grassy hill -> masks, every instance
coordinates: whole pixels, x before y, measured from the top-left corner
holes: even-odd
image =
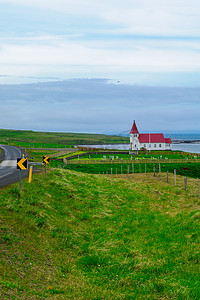
[[[39,132],[20,130],[8,130],[0,129],[0,143],[12,144],[14,145],[28,147],[65,147],[71,145],[98,144],[121,143],[129,143],[129,138],[125,137],[122,137],[114,135],[95,134],[77,133],[70,133],[48,132]]]
[[[90,175],[73,171],[58,169],[50,169],[46,175],[42,173],[33,176],[33,181],[30,185],[25,179],[22,183],[22,191],[19,193],[18,184],[0,189],[0,256],[0,299],[196,299],[200,299],[199,274],[199,207],[200,201],[195,192],[196,180],[191,178],[187,193],[179,182],[184,179],[177,175],[177,186],[170,185],[151,176],[133,175],[108,176],[100,175]]]

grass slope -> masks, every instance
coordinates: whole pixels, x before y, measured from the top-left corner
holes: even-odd
[[[8,130],[0,129],[0,143],[3,143],[3,141],[7,144],[13,144],[18,146],[29,147],[37,147],[35,148],[42,147],[48,148],[59,147],[64,147],[67,145],[71,145],[98,144],[121,143],[129,143],[129,138],[125,137],[111,135],[97,134],[75,133],[70,133],[48,132],[40,132],[16,130]]]
[[[0,190],[0,228],[1,232],[0,295],[1,299],[152,299],[200,299],[199,278],[199,201],[195,193],[195,186],[196,182],[193,178],[186,193],[178,183],[183,179],[177,175],[177,186],[169,185],[150,176],[134,175],[109,176],[84,174],[66,170],[53,170],[48,170],[47,175],[42,174],[34,175],[33,184],[28,184],[27,180],[23,181],[21,194],[18,189],[18,185],[13,185]]]

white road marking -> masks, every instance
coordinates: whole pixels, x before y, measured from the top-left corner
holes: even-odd
[[[11,167],[16,167],[17,165],[17,160],[6,160],[2,161],[2,163],[0,164],[0,168]]]
[[[11,174],[13,174],[13,172],[9,172],[11,173],[8,173],[4,175],[0,176],[0,179],[7,176]]]

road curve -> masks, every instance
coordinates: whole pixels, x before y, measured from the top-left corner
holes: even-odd
[[[8,184],[14,183],[19,181],[19,178],[20,170],[17,169],[17,158],[21,158],[25,153],[24,150],[13,146],[4,145],[0,145],[0,147],[2,150],[3,161],[0,164],[0,188]],[[22,178],[24,178],[28,176],[28,170],[21,170]]]

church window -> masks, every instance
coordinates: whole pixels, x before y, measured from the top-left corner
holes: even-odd
[[[163,145],[159,144],[159,148],[160,147]]]
[[[155,149],[156,148],[156,144],[154,144]]]
[[[151,148],[151,144],[149,144],[149,148]]]

